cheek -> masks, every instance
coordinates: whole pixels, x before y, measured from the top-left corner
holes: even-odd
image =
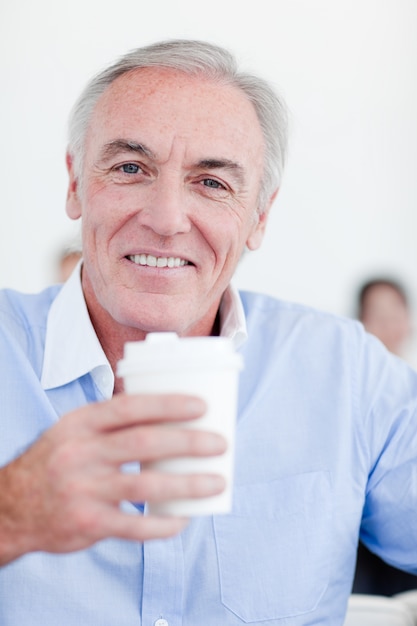
[[[131,203],[128,198],[133,194],[127,192],[126,188],[116,185],[106,183],[99,179],[90,180],[85,192],[84,211],[95,213],[98,211],[102,214],[114,213],[116,208],[121,208]]]
[[[241,226],[235,222],[225,219],[219,219],[214,222],[210,222],[203,225],[200,225],[199,230],[211,249],[215,252],[218,257],[222,258],[231,255],[233,256],[233,253],[241,244],[240,238]]]
[[[105,233],[113,232],[119,222],[125,221],[123,208],[124,204],[122,195],[118,189],[115,190],[96,185],[88,190],[83,209],[83,223],[86,231]]]

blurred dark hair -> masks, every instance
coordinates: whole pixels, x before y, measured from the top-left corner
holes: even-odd
[[[372,289],[376,287],[388,287],[394,290],[400,297],[406,307],[409,307],[409,298],[405,287],[398,279],[382,276],[370,279],[363,283],[360,287],[357,294],[357,318],[361,319],[363,313],[364,305],[366,298]]]

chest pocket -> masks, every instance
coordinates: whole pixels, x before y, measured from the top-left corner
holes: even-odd
[[[291,476],[267,483],[238,486],[235,491],[233,511],[231,515],[214,517],[214,523],[220,574],[221,600],[224,606],[246,623],[299,616],[314,610],[327,587],[332,549],[332,531],[331,486],[329,473],[320,471]]]

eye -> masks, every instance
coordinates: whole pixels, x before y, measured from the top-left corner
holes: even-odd
[[[202,182],[205,186],[214,189],[225,189],[225,186],[223,185],[217,180],[209,178],[205,179]]]
[[[129,174],[136,174],[139,172],[140,168],[137,164],[133,163],[126,163],[122,165],[121,165],[119,169],[124,173]]]

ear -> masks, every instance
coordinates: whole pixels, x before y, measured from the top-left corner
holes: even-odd
[[[81,204],[78,193],[78,179],[75,175],[74,171],[73,158],[71,154],[67,152],[66,157],[66,163],[69,179],[68,189],[66,203],[66,213],[71,219],[76,220],[80,218],[82,213],[81,208]]]
[[[248,249],[253,251],[259,248],[263,240],[264,235],[269,214],[271,207],[278,193],[279,189],[277,189],[270,198],[265,208],[261,213],[258,207],[256,221],[250,234],[246,242],[246,245]]]

